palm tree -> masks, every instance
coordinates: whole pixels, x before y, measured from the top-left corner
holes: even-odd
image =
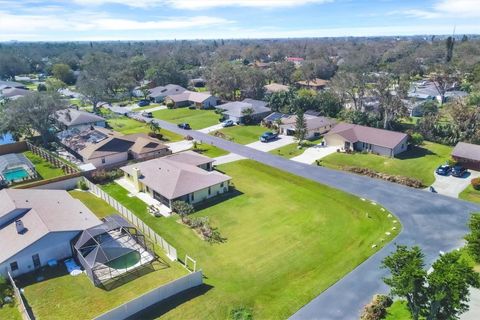
[[[155,121],[151,121],[149,124],[149,128],[152,133],[157,136],[160,132],[161,128],[157,122]]]

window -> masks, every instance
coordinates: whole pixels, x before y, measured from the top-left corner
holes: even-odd
[[[194,196],[194,193],[192,193],[191,196],[191,201],[194,201],[195,200]]]
[[[19,269],[18,267],[18,263],[15,261],[11,263],[10,262],[10,267],[12,272],[13,272]]]
[[[221,189],[224,185],[224,182],[223,181],[220,185]]]
[[[106,163],[106,159],[104,158],[103,157],[101,161],[103,165],[104,164]]]
[[[211,193],[211,187],[209,187],[208,190],[208,194],[210,197]]]
[[[38,254],[36,254],[32,256],[33,264],[34,264],[34,268],[37,269],[41,267],[41,264],[40,259]]]

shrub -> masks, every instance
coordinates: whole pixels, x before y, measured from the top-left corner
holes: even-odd
[[[119,169],[116,169],[108,171],[104,169],[102,169],[95,171],[92,175],[92,179],[94,183],[103,184],[110,182],[123,176],[123,172]]]
[[[375,295],[372,301],[365,307],[363,312],[361,316],[361,320],[379,320],[383,319],[387,314],[387,308],[391,306],[393,302],[391,298],[387,296],[383,295]]]
[[[86,191],[89,190],[89,189],[86,182],[82,179],[78,181],[77,186],[80,190]]]
[[[414,133],[410,136],[410,140],[413,145],[417,146],[422,144],[424,140],[424,137],[419,133]]]
[[[181,216],[185,216],[194,213],[195,211],[194,207],[190,204],[184,201],[174,201],[172,204],[172,210]]]
[[[236,307],[230,311],[229,318],[229,319],[234,320],[253,320],[252,309],[247,307]]]
[[[480,190],[480,178],[475,178],[471,180],[471,184],[474,189],[476,190]]]
[[[169,109],[173,109],[175,107],[175,103],[173,101],[169,101],[166,103],[166,107]]]

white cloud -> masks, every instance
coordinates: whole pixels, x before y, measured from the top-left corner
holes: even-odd
[[[431,9],[427,10],[422,10],[416,9],[403,11],[402,13],[407,15],[424,19],[451,18],[459,19],[464,18],[480,18],[480,4],[478,0],[437,0],[433,5]]]
[[[180,9],[194,10],[205,9],[209,9],[219,7],[246,7],[267,8],[288,7],[299,6],[316,3],[320,4],[324,3],[333,2],[333,0],[135,0],[131,1],[119,0],[72,0],[77,4],[85,6],[96,6],[104,4],[120,4],[131,7],[146,8],[165,5]]]

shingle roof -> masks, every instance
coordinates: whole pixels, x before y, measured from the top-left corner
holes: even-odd
[[[408,136],[404,133],[398,132],[381,129],[374,128],[358,125],[346,123],[340,123],[330,130],[327,136],[334,134],[340,135],[347,140],[352,143],[359,142],[363,142],[367,143],[392,149],[396,147],[396,146]]]
[[[190,151],[188,151],[183,154],[181,153],[147,161],[123,167],[120,169],[133,176],[134,172],[134,168],[139,169],[141,173],[140,181],[154,191],[169,199],[174,199],[209,187],[224,182],[228,181],[232,178],[217,171],[207,171],[200,168],[194,163],[201,163],[207,161],[204,156],[199,155]]]
[[[1,90],[0,95],[1,96],[8,98],[11,98],[24,96],[29,94],[33,92],[31,91],[26,89],[13,87],[15,88],[8,88]]]
[[[321,117],[314,116],[305,114],[304,116],[306,121],[307,129],[308,130],[315,130],[326,126],[335,124],[337,122],[333,119],[329,118],[321,116]],[[289,117],[282,119],[282,123],[279,127],[287,128],[286,127],[294,129],[296,123],[297,117],[296,115],[290,115]]]
[[[179,94],[187,90],[187,89],[184,88],[178,85],[172,84],[167,84],[169,85],[156,87],[149,90],[150,94],[148,95],[153,98],[160,97],[166,97],[170,95],[174,95]]]
[[[167,98],[170,99],[175,102],[180,102],[189,101],[195,103],[202,103],[206,100],[213,96],[209,93],[205,92],[196,92],[188,91],[188,90],[178,94],[172,95],[168,95]]]
[[[3,222],[0,226],[0,263],[26,248],[48,234],[54,232],[82,231],[102,223],[85,205],[78,200],[71,197],[66,191],[60,190],[5,189],[0,192],[0,219],[5,218]],[[27,231],[22,234],[18,234],[15,224],[16,219],[20,219]],[[14,210],[18,210],[18,214],[10,218],[8,215]]]
[[[273,83],[269,84],[264,86],[264,87],[267,92],[267,93],[284,92],[289,90],[289,86],[284,85],[276,83]]]
[[[316,87],[325,87],[328,83],[330,81],[326,80],[317,78],[316,79],[308,81],[299,81],[296,83],[303,86]]]
[[[459,142],[455,147],[452,152],[452,156],[476,161],[480,161],[480,145],[472,144],[463,142]]]
[[[25,85],[21,83],[10,81],[6,81],[0,80],[0,89],[9,88],[25,88]]]
[[[57,117],[57,120],[67,126],[72,126],[84,124],[92,124],[98,122],[105,121],[104,118],[93,113],[78,110],[70,108],[68,109],[61,110],[56,113]]]
[[[218,109],[227,110],[222,113],[235,117],[242,117],[242,111],[251,107],[254,111],[253,115],[264,113],[271,111],[270,107],[267,107],[267,103],[263,101],[250,99],[246,99],[241,102],[238,101],[234,102],[230,102],[222,105],[217,106]]]

